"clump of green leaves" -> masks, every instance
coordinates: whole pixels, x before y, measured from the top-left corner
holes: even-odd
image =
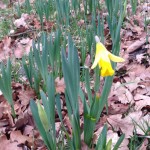
[[[87,68],[85,76],[86,87],[88,95],[88,101],[87,101],[83,92],[80,86],[80,70],[79,59],[77,49],[74,44],[70,35],[68,37],[68,47],[67,56],[66,53],[65,48],[62,48],[62,52],[61,56],[62,62],[62,69],[66,87],[65,94],[65,100],[69,118],[71,124],[72,130],[72,136],[70,137],[65,126],[63,122],[63,117],[61,111],[62,110],[61,105],[60,98],[59,94],[55,93],[54,77],[52,71],[51,73],[47,70],[43,79],[45,84],[45,92],[40,91],[40,96],[42,100],[43,106],[38,102],[36,103],[32,100],[30,104],[33,116],[36,124],[45,143],[50,150],[59,148],[56,146],[61,142],[56,140],[55,123],[55,112],[56,112],[55,108],[57,108],[57,112],[62,125],[62,129],[63,133],[66,138],[69,149],[81,149],[81,136],[82,132],[80,126],[80,120],[79,105],[78,96],[80,96],[84,107],[84,141],[87,145],[90,148],[94,146],[92,139],[93,137],[93,133],[96,123],[99,119],[98,112],[100,108],[103,109],[105,103],[100,103],[100,99],[95,94],[93,98],[90,88],[89,72]],[[106,148],[110,150],[112,147],[111,139],[108,143],[106,142],[107,136],[107,127],[105,126],[103,130],[102,135],[100,136],[95,148],[99,150],[99,147]],[[122,135],[113,150],[117,150],[123,139],[125,135]],[[95,89],[97,89],[98,83],[96,83]],[[64,147],[65,145],[64,143],[60,146]],[[104,104],[101,107],[100,104]],[[41,69],[43,68],[39,68],[39,70]]]
[[[11,64],[10,59],[8,59],[6,68],[2,62],[1,66],[0,70],[1,69],[0,84],[0,89],[2,92],[4,96],[8,102],[10,104],[13,117],[15,118],[16,116],[14,108],[12,93],[11,84]]]

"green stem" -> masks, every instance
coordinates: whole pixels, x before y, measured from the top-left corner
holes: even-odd
[[[13,118],[16,118],[16,115],[13,105],[11,105],[11,110]]]

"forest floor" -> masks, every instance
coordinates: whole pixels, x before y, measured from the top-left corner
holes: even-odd
[[[95,141],[101,132],[105,122],[109,124],[108,136],[115,144],[119,137],[119,133],[125,133],[125,138],[120,149],[123,150],[131,149],[130,144],[135,144],[135,147],[140,145],[140,150],[145,150],[150,148],[149,137],[150,139],[150,63],[150,5],[149,1],[137,6],[136,14],[131,16],[126,16],[121,31],[121,47],[120,56],[127,60],[123,63],[119,63],[117,67],[108,101],[108,112],[104,109],[100,120],[97,124],[94,134]],[[0,150],[5,150],[38,149],[42,150],[46,149],[42,139],[34,123],[29,105],[31,99],[37,99],[37,97],[34,90],[30,87],[21,65],[21,60],[24,54],[28,55],[32,46],[32,42],[36,39],[40,31],[40,22],[36,14],[29,14],[22,12],[20,18],[14,9],[15,0],[13,0],[11,4],[0,1],[0,62],[6,63],[7,59],[10,57],[13,64],[12,69],[13,82],[12,83],[14,107],[18,118],[13,119],[11,112],[11,108],[1,92],[0,95]],[[64,98],[65,84],[64,79],[55,78],[56,91]],[[70,131],[70,125],[64,101],[63,102],[64,109],[62,110],[63,120]],[[45,22],[44,26],[45,30],[50,32],[55,27],[55,23],[52,21],[50,22]],[[111,49],[111,41],[108,37],[104,44],[108,50]],[[87,54],[85,65],[89,67],[91,66],[91,62],[89,54]],[[108,25],[104,24],[105,35],[109,36]],[[57,133],[59,131],[61,122],[56,118]],[[80,107],[80,116],[83,117],[83,106],[81,102]],[[77,25],[84,26],[84,22],[81,18]],[[127,11],[132,13],[132,9],[130,5],[127,6]],[[101,94],[101,89],[99,91]]]

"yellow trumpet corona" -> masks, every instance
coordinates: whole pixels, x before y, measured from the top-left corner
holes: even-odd
[[[96,53],[94,62],[91,68],[92,69],[94,69],[98,64],[99,66],[99,67],[101,70],[101,76],[103,77],[110,76],[114,75],[114,71],[115,72],[113,68],[112,69],[111,61],[116,62],[122,62],[126,61],[122,58],[114,55],[110,53],[100,41],[98,37],[99,36],[95,36],[96,44]]]

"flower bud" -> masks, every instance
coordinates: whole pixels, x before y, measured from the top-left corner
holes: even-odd
[[[48,119],[46,113],[44,109],[41,105],[39,101],[37,104],[39,116],[44,128],[46,132],[49,130],[49,126]]]

